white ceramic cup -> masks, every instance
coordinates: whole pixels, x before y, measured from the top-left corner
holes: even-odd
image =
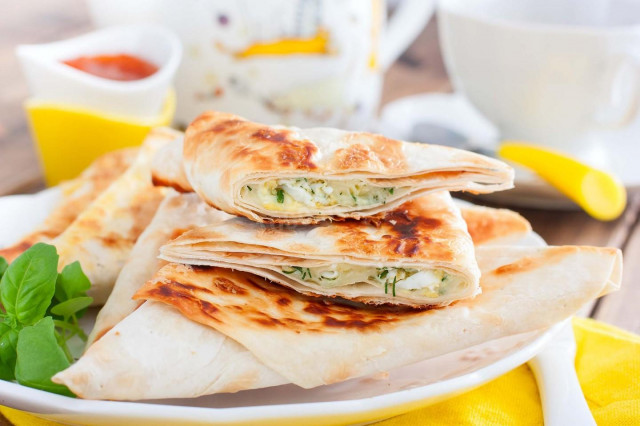
[[[640,103],[640,2],[630,0],[441,0],[438,14],[441,43],[446,65],[455,88],[466,96],[476,108],[498,127],[503,139],[518,139],[549,146],[568,152],[596,165],[606,166],[602,148],[606,142],[601,135],[614,130],[624,130],[636,117]]]
[[[25,73],[31,94],[31,98],[39,101],[97,111],[103,113],[132,118],[155,117],[161,112],[181,57],[182,50],[180,42],[174,34],[162,27],[150,25],[116,27],[86,34],[72,39],[37,45],[22,45],[17,48],[16,52]],[[158,71],[145,79],[124,82],[100,78],[63,64],[62,61],[87,55],[116,54],[130,54],[150,61],[158,66]]]
[[[302,127],[327,126],[355,129],[370,128],[379,105],[383,73],[420,32],[433,12],[435,0],[404,0],[399,3],[391,20],[386,24],[386,10],[384,0],[165,0],[146,0],[133,3],[128,0],[89,0],[91,15],[98,26],[140,22],[151,22],[166,26],[178,34],[184,46],[184,58],[176,76],[177,100],[177,123],[184,126],[204,110],[211,109],[236,113],[261,122],[294,125]]]

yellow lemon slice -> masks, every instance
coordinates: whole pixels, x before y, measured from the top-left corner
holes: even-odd
[[[550,184],[575,202],[594,218],[601,220],[612,220],[620,216],[626,205],[626,192],[624,186],[612,175],[603,171],[596,169],[558,152],[536,146],[518,142],[504,141],[498,149],[498,156],[522,165],[534,171]]]

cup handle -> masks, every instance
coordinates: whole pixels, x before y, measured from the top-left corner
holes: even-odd
[[[399,4],[390,20],[389,20],[380,51],[380,66],[385,70],[392,64],[420,33],[434,12],[436,0],[402,0]]]
[[[620,55],[614,57],[612,61],[613,65],[609,80],[605,87],[604,97],[605,96],[604,106],[596,112],[595,122],[602,130],[613,130],[625,127],[632,123],[640,111],[640,57],[629,55]],[[621,93],[631,93],[621,105],[620,97]],[[628,89],[629,77],[633,80],[631,84],[631,90]]]

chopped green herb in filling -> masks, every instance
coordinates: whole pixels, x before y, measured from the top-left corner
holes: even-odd
[[[360,283],[367,283],[382,287],[386,295],[390,294],[394,297],[398,294],[419,294],[424,297],[434,297],[442,296],[451,290],[463,286],[463,280],[442,270],[421,270],[410,268],[386,267],[379,268],[341,264],[318,267],[282,266],[281,270],[284,274],[291,275],[297,279],[313,283],[325,288],[329,288]]]
[[[363,180],[336,181],[313,178],[292,178],[288,179],[276,179],[244,186],[240,194],[248,203],[270,210],[283,211],[287,210],[296,211],[311,211],[315,212],[318,207],[362,207],[385,204],[391,198],[395,199],[409,191],[408,187],[395,188],[375,186]]]
[[[377,280],[380,282],[384,282],[385,294],[388,294],[388,289],[391,285],[393,297],[395,297],[396,293],[396,285],[398,281],[401,281],[419,272],[417,269],[393,268],[382,267],[384,268],[376,268],[377,274]]]
[[[308,277],[309,279],[313,278],[311,272],[309,268],[305,268],[294,266],[290,266],[292,267],[284,267],[282,268],[282,272],[286,274],[293,274],[295,273],[299,274],[301,279],[304,280]]]

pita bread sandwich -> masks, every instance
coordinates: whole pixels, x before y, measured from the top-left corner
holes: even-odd
[[[138,239],[133,247],[126,263],[119,274],[109,298],[98,314],[94,327],[88,338],[87,347],[137,308],[143,302],[133,300],[132,297],[142,284],[149,280],[166,262],[158,258],[160,246],[190,229],[200,226],[217,223],[231,217],[226,214],[207,205],[199,199],[196,194],[182,194],[170,190],[158,208],[151,222]]]
[[[156,150],[173,140],[179,133],[169,129],[159,128],[151,131],[142,146],[134,163],[80,214],[72,224],[60,235],[52,241],[60,254],[60,266],[79,261],[84,272],[93,284],[87,294],[94,298],[94,305],[102,305],[107,299],[122,267],[127,260],[135,242],[150,222],[165,194],[167,188],[154,187],[151,183],[150,173],[151,161]]]
[[[91,202],[95,199],[132,164],[136,156],[137,149],[128,148],[107,153],[97,159],[75,179],[61,183],[60,188],[62,196],[60,200],[45,220],[36,229],[13,245],[0,250],[0,256],[11,262],[36,242],[49,242],[63,232]]]
[[[355,301],[374,304],[398,304],[414,306],[440,306],[478,294],[479,271],[474,255],[473,243],[458,209],[447,191],[439,191],[414,199],[390,211],[365,220],[349,220],[338,222],[328,222],[314,226],[294,226],[268,225],[237,218],[187,232],[161,248],[161,258],[171,262],[195,265],[218,266],[251,272],[305,294],[339,297]]]
[[[53,377],[53,381],[65,385],[81,398],[125,400],[192,397],[219,392],[231,392],[288,383],[309,388],[382,372],[498,338],[548,327],[570,316],[591,300],[618,287],[621,279],[621,254],[617,249],[569,246],[532,248],[516,247],[483,247],[478,249],[478,258],[482,272],[482,295],[438,309],[422,310],[393,306],[371,306],[334,299],[310,297],[245,272],[215,267],[194,267],[169,263],[137,293],[136,298],[150,300],[112,329],[93,345],[77,363]]]
[[[94,327],[88,338],[87,347],[140,306],[142,302],[131,300],[135,292],[167,262],[157,258],[161,246],[170,240],[195,227],[220,223],[233,217],[210,207],[199,199],[196,194],[185,194],[179,195],[171,190],[158,209],[152,221],[135,244],[128,261],[123,268],[107,301],[98,314]],[[474,220],[468,224],[469,232],[474,237],[474,244],[492,244],[497,241],[514,240],[525,235],[522,230],[531,229],[527,221],[515,213],[502,209],[494,209],[466,204],[461,207],[463,217],[473,216]],[[499,226],[493,222],[509,219],[511,226]]]
[[[390,210],[409,200],[429,192],[441,190],[487,193],[511,188],[513,184],[513,169],[500,161],[469,152],[441,146],[399,141],[373,134],[324,128],[304,129],[258,124],[232,114],[206,111],[187,128],[182,148],[179,141],[160,154],[152,169],[155,184],[171,186],[181,191],[195,191],[209,204],[228,213],[259,222],[291,224],[311,224],[330,219],[359,218]]]

